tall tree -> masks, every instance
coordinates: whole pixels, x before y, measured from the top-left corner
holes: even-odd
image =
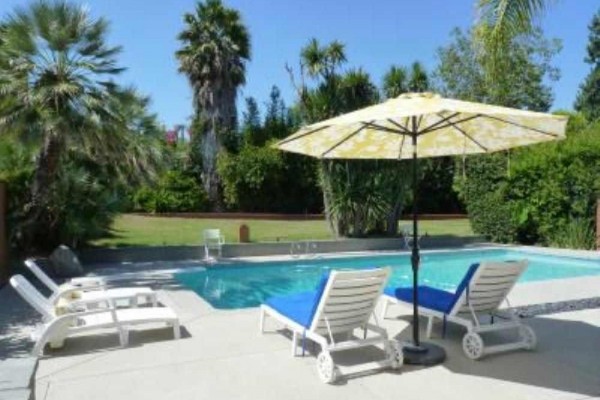
[[[46,240],[49,234],[47,206],[61,161],[67,150],[77,149],[88,157],[109,164],[112,159],[118,166],[129,160],[136,169],[139,154],[128,154],[124,151],[132,137],[123,108],[124,91],[110,80],[124,69],[118,67],[116,58],[121,48],[106,45],[107,20],[91,18],[86,9],[66,2],[52,2],[40,1],[27,8],[18,8],[4,21],[0,57],[0,135],[15,134],[21,141],[31,143],[38,149],[30,195],[26,209],[27,217],[22,229],[24,242],[30,244],[35,240]]]
[[[236,130],[237,121],[236,98],[239,87],[245,83],[246,64],[251,54],[249,34],[238,11],[227,7],[219,0],[208,0],[197,3],[195,13],[186,13],[184,17],[185,29],[177,36],[183,46],[175,53],[180,63],[179,70],[186,75],[193,89],[195,115],[197,131],[193,133],[201,136],[202,181],[211,201],[218,206],[220,200],[218,175],[216,169],[216,158],[222,147],[222,138]]]
[[[531,33],[535,27],[535,19],[541,15],[546,9],[550,3],[550,0],[478,0],[477,5],[480,20],[478,22],[478,26],[486,26],[490,28],[484,38],[488,45],[488,50],[498,50],[491,52],[490,57],[500,56],[504,49],[504,43],[519,35]]]
[[[575,109],[582,112],[589,120],[595,120],[600,118],[600,10],[594,16],[589,26],[589,40],[587,48],[587,55],[584,61],[591,65],[591,71],[582,84],[575,103]]]
[[[319,170],[320,184],[323,190],[323,202],[330,227],[336,235],[347,236],[362,236],[369,232],[386,230],[393,234],[397,229],[397,217],[401,211],[405,192],[406,180],[401,178],[405,173],[402,163],[390,163],[374,161],[336,161],[321,161]],[[292,81],[298,93],[299,105],[304,123],[311,123],[377,103],[379,99],[379,94],[369,75],[362,69],[351,69],[344,73],[339,70],[346,60],[344,46],[337,41],[324,45],[313,39],[301,51],[300,84],[288,66]],[[304,73],[310,78],[312,85],[306,83]]]
[[[422,64],[417,61],[412,64],[410,70],[410,77],[408,81],[408,88],[410,92],[424,92],[429,90],[430,86],[428,74],[426,70]]]
[[[448,97],[538,111],[546,111],[550,108],[553,98],[551,87],[547,84],[547,80],[553,81],[558,79],[560,73],[551,63],[553,57],[560,49],[560,41],[548,40],[543,37],[540,31],[536,30],[529,34],[513,38],[505,50],[505,55],[501,63],[495,65],[495,74],[489,73],[488,53],[480,51],[476,31],[463,32],[456,28],[452,34],[453,40],[450,44],[438,50],[439,63],[434,75],[441,91]]]
[[[269,101],[265,104],[266,108],[265,119],[264,121],[265,141],[267,141],[275,138],[280,139],[290,134],[291,122],[289,119],[289,114],[279,88],[274,85],[271,89],[269,96]]]
[[[408,91],[408,87],[407,83],[408,75],[406,68],[404,67],[392,65],[388,71],[384,74],[383,80],[382,91],[384,96],[388,99],[398,97],[399,95]]]
[[[265,141],[262,138],[263,134],[259,109],[255,98],[251,97],[247,97],[245,100],[245,104],[246,108],[242,115],[242,119],[241,132],[244,143],[259,146]]]

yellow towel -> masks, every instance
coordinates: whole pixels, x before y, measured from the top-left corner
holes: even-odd
[[[76,299],[80,299],[82,296],[82,292],[78,290],[76,291],[71,292],[67,295],[62,297],[67,297],[74,300]],[[70,284],[66,283],[59,286],[59,291],[61,292],[65,290],[70,290],[76,287]]]

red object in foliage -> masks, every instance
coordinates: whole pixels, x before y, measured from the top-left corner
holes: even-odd
[[[175,144],[177,141],[177,133],[174,131],[167,131],[165,135],[165,139],[168,144]]]

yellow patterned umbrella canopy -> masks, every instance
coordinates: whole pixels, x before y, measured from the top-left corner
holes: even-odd
[[[275,145],[278,149],[325,159],[404,159],[413,157],[413,143],[417,144],[417,158],[492,152],[536,143],[564,138],[567,117],[444,98],[434,93],[408,93],[382,103],[307,126]]]

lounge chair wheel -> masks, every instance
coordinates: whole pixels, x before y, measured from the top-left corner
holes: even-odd
[[[317,368],[319,376],[324,383],[332,383],[336,380],[339,375],[339,369],[335,365],[331,356],[328,352],[321,351],[317,358]]]
[[[481,337],[478,333],[474,332],[468,332],[463,338],[462,344],[464,353],[471,359],[476,360],[483,356],[484,349],[484,345],[483,341]]]
[[[398,342],[394,340],[390,340],[386,349],[388,353],[388,358],[391,362],[391,369],[399,369],[404,363],[402,346]]]
[[[526,325],[523,325],[519,326],[519,335],[524,343],[525,343],[527,349],[531,350],[535,348],[537,344],[537,339],[536,335],[534,331],[530,326]]]

